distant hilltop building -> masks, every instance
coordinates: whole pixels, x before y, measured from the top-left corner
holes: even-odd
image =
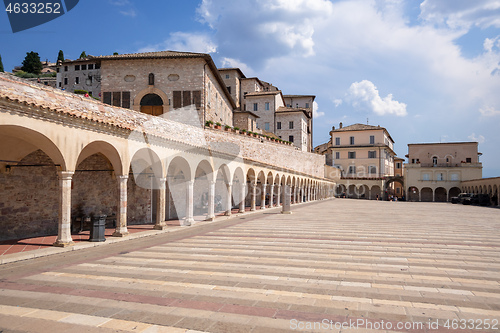
[[[303,151],[312,152],[313,103],[315,95],[285,95],[276,87],[255,77],[247,78],[239,68],[217,68],[210,55],[201,53],[163,51],[157,52],[90,57],[82,59],[61,62],[57,69],[57,87],[71,92],[86,91],[92,96],[100,98],[104,103],[138,111],[156,116],[166,114],[170,111],[193,106],[197,111],[200,124],[209,121],[264,134],[292,142],[294,146]]]

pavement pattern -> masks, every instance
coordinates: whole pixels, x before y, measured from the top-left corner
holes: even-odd
[[[0,332],[253,332],[500,332],[500,209],[437,203],[410,203],[336,199],[294,206],[292,215],[281,215],[278,209],[268,209],[252,215],[240,215],[227,220],[198,224],[189,228],[179,228],[172,232],[7,264],[0,266]]]

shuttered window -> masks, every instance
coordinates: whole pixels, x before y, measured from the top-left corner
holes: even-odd
[[[107,104],[111,105],[111,92],[104,92],[103,95],[103,101],[106,105]]]
[[[182,106],[182,92],[180,91],[173,91],[173,108],[176,109],[181,108]]]
[[[122,95],[122,107],[125,108],[130,108],[130,92],[123,92]]]
[[[194,91],[192,92],[193,96],[193,101],[196,107],[197,108],[201,108],[201,92],[199,89],[198,91]]]
[[[192,104],[191,99],[191,91],[183,91],[183,98],[182,105],[183,107],[188,106]]]
[[[121,92],[113,92],[112,94],[113,104],[111,105],[120,107],[121,105]]]

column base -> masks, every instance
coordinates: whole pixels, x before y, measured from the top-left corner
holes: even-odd
[[[243,209],[241,209],[237,212],[241,214],[246,212],[245,211],[244,209]]]
[[[233,214],[230,212],[226,212],[225,211],[224,216],[230,216]]]
[[[253,207],[249,210],[252,211],[256,211],[256,208]]]
[[[215,216],[211,216],[213,217],[208,217],[204,220],[207,221],[215,221]]]
[[[64,247],[62,248],[73,246],[76,244],[72,241],[68,242],[57,241],[53,243],[53,246],[56,247]]]
[[[292,211],[282,211],[281,214],[292,214]]]
[[[155,225],[153,229],[156,230],[166,230],[168,228],[167,225]]]
[[[127,230],[127,232],[119,232],[115,231],[112,235],[112,237],[125,237],[129,235],[130,234]]]
[[[267,207],[263,206],[259,208],[262,210],[267,209],[265,208]]]
[[[195,222],[193,218],[189,218],[191,219],[185,219],[183,222],[182,220],[181,226],[191,226]]]

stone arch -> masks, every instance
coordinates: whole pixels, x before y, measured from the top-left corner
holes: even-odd
[[[375,185],[371,187],[370,200],[381,200],[383,199],[382,195],[382,191],[380,186],[376,185]]]
[[[2,159],[14,163],[37,150],[42,150],[53,162],[57,166],[59,171],[64,171],[68,170],[67,166],[67,162],[58,146],[47,136],[37,131],[20,126],[14,125],[0,125],[0,150]]]
[[[370,190],[368,186],[366,185],[361,185],[357,187],[358,195],[359,198],[362,199],[370,199]]]
[[[207,160],[203,160],[198,163],[196,168],[194,177],[193,194],[193,212],[195,216],[202,216],[209,215],[209,193],[210,187],[214,177],[214,171],[212,165]]]
[[[346,186],[343,184],[338,184],[335,188],[337,198],[338,197],[345,197],[346,193]]]
[[[58,226],[60,219],[59,208],[61,208],[60,198],[61,190],[60,181],[61,171],[66,171],[68,164],[61,151],[51,139],[42,133],[18,125],[0,125],[0,154],[2,161],[0,161],[0,206],[2,210],[0,222],[0,240],[52,235],[58,234]],[[22,207],[18,206],[19,201],[25,203]],[[24,186],[19,186],[20,182]],[[70,215],[69,210],[66,211]]]
[[[193,222],[193,218],[192,214],[194,209],[194,202],[192,202],[193,206],[191,211],[190,204],[186,199],[190,186],[194,186],[194,181],[192,178],[191,166],[187,160],[180,156],[177,156],[172,159],[168,165],[167,172],[167,200],[166,207],[167,205],[166,213],[167,219],[173,219],[184,220],[183,225],[189,225]]]
[[[408,201],[416,202],[420,201],[420,191],[417,187],[413,186],[410,186],[408,189]]]
[[[161,90],[153,86],[149,86],[149,87],[139,92],[134,99],[133,104],[133,109],[136,111],[141,112],[141,101],[145,96],[149,94],[153,94],[158,96],[162,99],[163,103],[162,114],[167,113],[169,110],[169,99],[167,94]]]
[[[446,188],[441,187],[439,187],[435,189],[435,202],[446,202],[448,201]]]
[[[449,194],[448,196],[450,201],[452,197],[456,197],[461,193],[461,189],[457,187],[453,187],[449,190]]]
[[[433,200],[433,192],[432,188],[426,187],[425,187],[421,189],[421,201],[424,202],[432,202]]]
[[[216,174],[215,195],[214,199],[215,201],[215,213],[218,214],[226,212],[230,212],[233,204],[230,191],[228,185],[231,184],[231,174],[227,164],[223,164],[218,167]],[[228,215],[230,213],[225,213]]]
[[[498,186],[495,184],[493,187],[492,191],[493,195],[492,196],[492,200],[494,205],[500,205],[499,199]]]
[[[76,162],[75,168],[84,160],[93,154],[100,153],[104,155],[108,159],[111,164],[116,175],[124,175],[128,172],[124,168],[124,164],[120,155],[117,149],[111,144],[107,142],[103,141],[93,141],[83,148],[79,153],[78,158]]]

